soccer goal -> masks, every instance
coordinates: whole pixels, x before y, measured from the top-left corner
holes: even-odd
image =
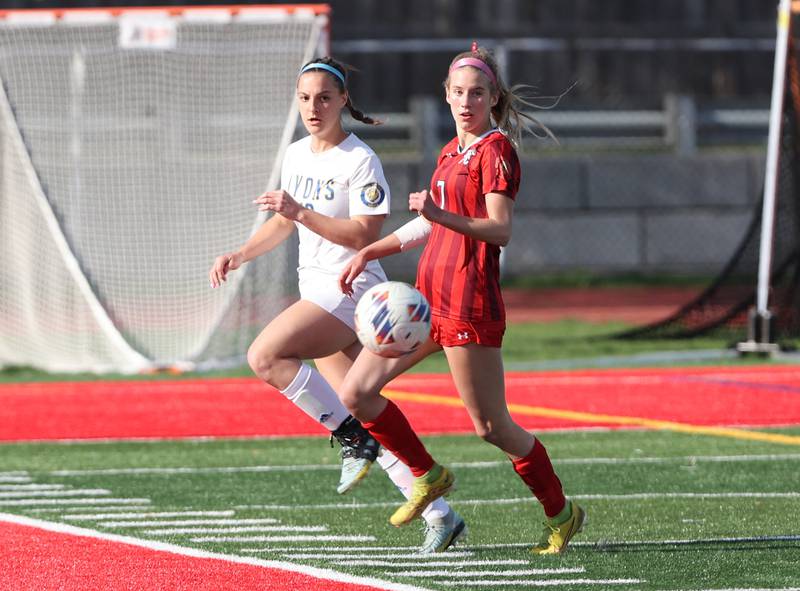
[[[296,245],[289,244],[233,273],[222,289],[211,290],[207,275],[215,256],[239,246],[263,221],[251,199],[279,183],[280,160],[295,131],[294,85],[301,63],[327,51],[329,10],[326,5],[0,11],[0,366],[30,366],[52,371],[137,371],[165,366],[211,366],[242,362],[248,344],[270,319],[297,297],[294,275]]]
[[[772,100],[764,183],[748,229],[730,259],[709,286],[693,300],[664,320],[620,334],[624,338],[689,338],[701,335],[716,335],[731,339],[741,353],[767,354],[778,350],[780,346],[793,347],[800,341],[800,39],[800,1],[782,0],[779,6]]]

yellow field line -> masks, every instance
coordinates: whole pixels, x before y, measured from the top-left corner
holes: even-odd
[[[704,435],[791,445],[800,445],[800,436],[795,436],[731,428],[697,425],[637,417],[622,416],[583,412],[509,403],[508,408],[513,413],[524,415],[557,418],[580,422],[643,427],[656,430],[665,430],[698,435]],[[402,392],[394,390],[382,390],[385,396],[393,400],[402,400],[426,404],[464,408],[460,398],[429,394]]]

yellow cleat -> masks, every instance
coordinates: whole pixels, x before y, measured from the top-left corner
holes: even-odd
[[[455,489],[455,476],[448,470],[442,466],[436,464],[427,473],[415,479],[411,495],[407,502],[400,506],[390,518],[390,523],[397,527],[406,525],[421,515],[424,510],[430,503]]]
[[[570,500],[571,514],[567,520],[558,525],[554,525],[545,521],[545,528],[543,532],[542,538],[538,544],[532,548],[532,552],[539,555],[558,554],[565,552],[569,543],[573,536],[581,531],[586,521],[586,513],[580,506]]]

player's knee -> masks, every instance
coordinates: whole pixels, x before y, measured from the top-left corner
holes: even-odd
[[[344,384],[337,393],[339,396],[340,400],[345,407],[353,416],[357,416],[359,409],[359,398],[356,392],[352,389],[346,387]]]
[[[475,423],[475,430],[477,435],[483,440],[495,446],[502,448],[505,438],[505,431],[502,426],[490,421],[479,421]]]
[[[475,430],[477,435],[486,442],[491,444],[496,445],[497,433],[492,429],[491,425],[487,424],[482,424],[478,426],[477,425]]]
[[[346,380],[342,384],[337,392],[340,400],[350,414],[357,418],[359,418],[364,409],[363,397],[357,386]]]
[[[251,346],[248,351],[247,358],[248,363],[253,372],[261,379],[266,382],[272,384],[272,375],[275,364],[276,358],[267,351],[257,348]]]

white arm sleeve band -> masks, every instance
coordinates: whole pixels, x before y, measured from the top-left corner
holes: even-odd
[[[432,226],[424,217],[419,216],[397,229],[393,233],[399,240],[401,244],[401,250],[404,251],[415,247],[425,242],[431,232]]]

